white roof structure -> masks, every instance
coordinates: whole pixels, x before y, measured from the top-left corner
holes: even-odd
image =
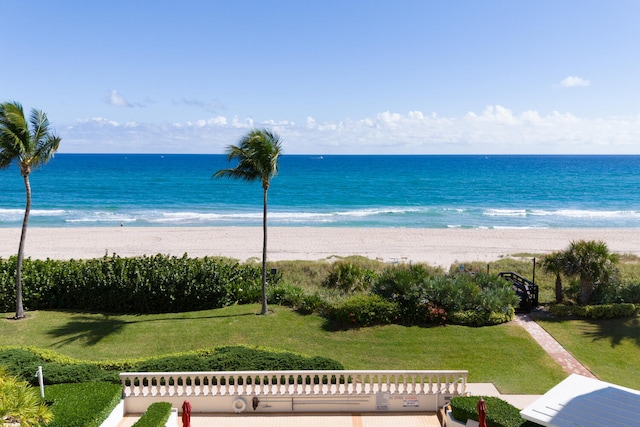
[[[575,374],[572,374],[522,411],[521,416],[526,419],[548,427],[619,427],[640,426],[640,391],[616,385]]]

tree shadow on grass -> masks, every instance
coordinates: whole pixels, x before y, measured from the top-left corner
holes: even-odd
[[[189,317],[180,317],[142,318],[138,320],[123,320],[118,318],[118,316],[102,315],[92,315],[80,314],[73,316],[66,324],[50,329],[47,333],[50,337],[61,339],[53,344],[59,347],[75,342],[81,342],[89,346],[97,345],[100,341],[109,336],[121,332],[126,325],[148,322],[169,321],[194,321],[208,319],[249,316],[255,316],[255,313],[240,313],[231,315],[209,315]]]
[[[610,342],[611,347],[615,347],[619,345],[624,341],[634,341],[636,346],[640,346],[640,318],[635,317],[623,318],[600,320],[589,320],[590,328],[582,333],[586,336],[592,338],[593,341],[606,340]]]
[[[606,340],[610,342],[611,347],[619,346],[624,341],[630,341],[635,342],[635,345],[640,346],[640,317],[625,317],[627,318],[603,319],[582,319],[582,323],[578,324],[576,332],[594,341]],[[543,322],[554,323],[562,323],[567,321],[567,319],[559,318],[545,318]]]
[[[90,346],[98,344],[101,340],[110,335],[120,332],[128,322],[107,316],[100,317],[81,315],[75,315],[65,324],[47,331],[47,335],[61,339],[53,344],[59,347],[73,342],[80,341]]]

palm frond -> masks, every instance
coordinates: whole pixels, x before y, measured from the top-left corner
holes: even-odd
[[[30,135],[21,104],[13,102],[9,102],[0,104],[0,149],[8,156],[15,158],[23,158],[26,151],[28,151]]]
[[[28,122],[25,118],[22,106],[16,102],[7,102],[0,104],[0,168],[5,168],[14,162],[26,167],[22,170],[29,170],[45,163],[52,157],[59,146],[61,139],[50,132],[50,125],[45,112],[33,109]]]
[[[224,169],[217,172],[212,177],[226,177],[250,181],[259,180],[268,186],[268,182],[278,171],[278,160],[281,150],[280,136],[267,129],[254,129],[242,138],[237,146],[231,145],[227,147],[227,156],[229,161],[237,160],[236,168]]]

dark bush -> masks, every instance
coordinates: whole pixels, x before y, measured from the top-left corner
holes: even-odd
[[[164,427],[166,424],[171,414],[172,404],[167,402],[155,402],[149,406],[143,415],[133,425],[133,427]]]

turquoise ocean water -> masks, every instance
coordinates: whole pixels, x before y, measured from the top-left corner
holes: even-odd
[[[497,155],[439,156],[337,156],[283,155],[280,161],[280,173],[273,179],[269,194],[269,226],[358,227],[485,228],[640,227],[640,156],[501,156]],[[260,184],[210,178],[215,171],[230,166],[224,155],[119,155],[59,154],[49,163],[31,174],[33,197],[30,227],[119,226],[120,222],[127,226],[262,226],[262,190]],[[20,227],[24,208],[24,185],[16,167],[1,172],[0,227]]]

